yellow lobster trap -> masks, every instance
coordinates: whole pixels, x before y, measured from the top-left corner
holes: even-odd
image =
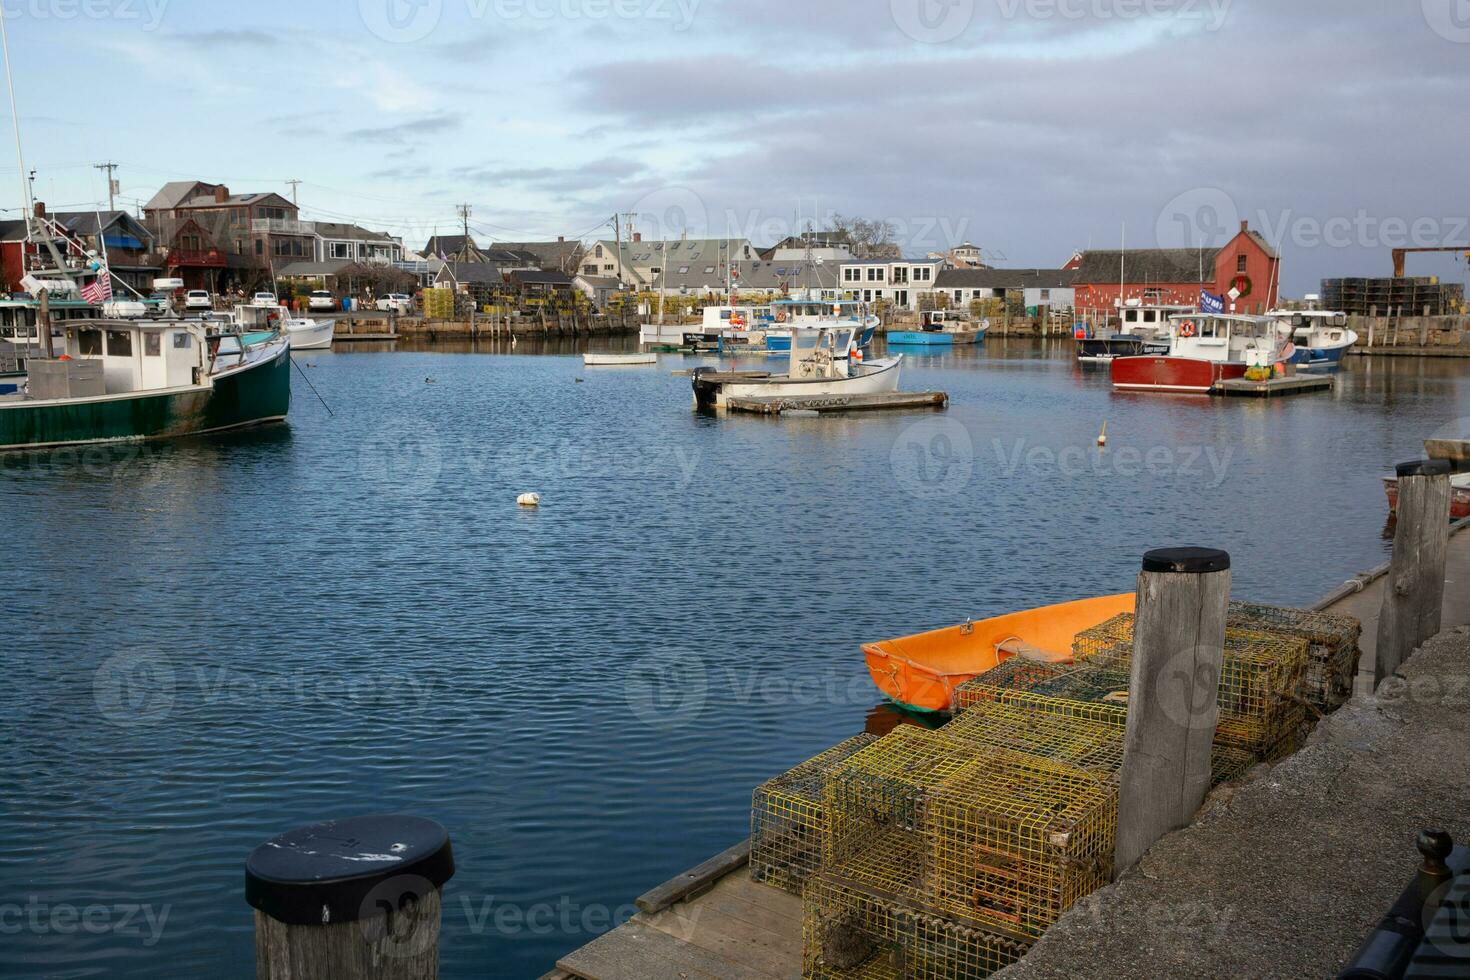
[[[850,756],[878,740],[877,736],[865,733],[846,740],[757,787],[752,797],[750,874],[755,879],[798,895],[806,879],[821,868],[824,843],[829,831],[829,822],[823,798],[823,779],[830,770]]]
[[[1308,645],[1308,658],[1301,686],[1301,695],[1318,711],[1325,714],[1334,711],[1351,698],[1360,658],[1361,623],[1355,617],[1238,601],[1229,603],[1228,623],[1232,627],[1267,634],[1279,634],[1304,640]]]

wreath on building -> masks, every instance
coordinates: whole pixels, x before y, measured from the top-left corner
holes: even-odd
[[[1253,284],[1251,278],[1247,275],[1242,274],[1235,277],[1234,284],[1234,288],[1239,292],[1239,298],[1244,298],[1252,294]]]

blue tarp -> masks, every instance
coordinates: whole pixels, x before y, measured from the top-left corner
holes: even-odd
[[[143,249],[143,243],[138,238],[130,236],[104,236],[104,243],[108,248]]]

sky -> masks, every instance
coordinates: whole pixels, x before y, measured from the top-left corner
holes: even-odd
[[[612,237],[612,215],[624,212],[644,237],[732,236],[767,244],[836,213],[892,221],[904,253],[917,256],[967,240],[983,247],[993,266],[1058,267],[1080,248],[1222,245],[1245,219],[1282,250],[1286,296],[1315,292],[1322,277],[1391,274],[1391,248],[1469,244],[1470,0],[249,0],[4,0],[26,166],[37,171],[35,194],[58,211],[106,202],[105,161],[117,162],[121,207],[136,208],[169,179],[221,181],[237,192],[295,192],[306,219],[347,220],[402,235],[409,248],[460,228],[456,205],[468,203],[477,241]],[[1466,280],[1464,255],[1411,256],[1410,273]],[[0,155],[0,208],[22,207],[21,172],[11,151]]]

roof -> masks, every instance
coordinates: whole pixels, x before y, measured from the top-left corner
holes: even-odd
[[[565,269],[577,259],[579,251],[583,248],[581,241],[558,240],[539,242],[496,242],[496,248],[532,254],[539,265],[546,268]]]
[[[1264,251],[1268,258],[1275,259],[1281,258],[1278,253],[1267,241],[1261,234],[1254,229],[1246,228],[1245,233],[1249,237]]]
[[[435,257],[455,255],[467,249],[478,250],[472,237],[463,235],[436,235],[431,237],[423,250],[423,255]]]
[[[776,292],[806,288],[837,289],[839,264],[781,260],[756,260],[733,263],[737,273],[735,284],[738,289]],[[658,276],[652,288],[722,291],[727,288],[726,269],[722,264],[699,263],[681,264],[671,264],[666,275]]]
[[[166,183],[144,206],[144,210],[169,210],[175,208],[183,201],[193,196],[197,188],[203,187],[213,187],[196,180],[191,181],[174,181]]]
[[[1058,269],[1019,269],[960,268],[941,270],[935,279],[934,288],[939,289],[968,288],[1015,289],[1036,288],[1071,288],[1077,280],[1075,271]]]
[[[21,219],[0,221],[0,241],[12,242],[25,240],[26,234],[26,222]]]
[[[693,239],[623,242],[621,246],[624,264],[639,268],[662,267],[666,259],[670,264],[692,264],[727,261],[730,256],[743,257],[745,248],[750,247],[748,240],[742,238],[732,239]],[[602,240],[596,243],[602,246],[606,252],[618,253],[618,244],[610,240]],[[750,255],[757,254],[752,247]]]
[[[619,280],[615,277],[597,276],[582,274],[578,274],[575,279],[595,289],[615,289],[619,288]]]
[[[1220,250],[1216,248],[1180,249],[1090,250],[1083,252],[1075,281],[1080,284],[1101,283],[1168,283],[1213,284],[1215,276],[1215,262]]]
[[[447,262],[440,271],[438,278],[451,278],[457,282],[482,285],[501,285],[505,281],[500,265],[482,262]]]
[[[568,286],[572,284],[572,277],[568,274],[553,270],[527,269],[506,270],[504,275],[507,280],[523,284],[561,285]]]
[[[943,258],[905,258],[894,256],[871,256],[867,258],[852,258],[839,260],[838,264],[844,266],[863,266],[901,264],[928,265],[938,265],[943,264]]]
[[[323,222],[318,221],[313,223],[317,235],[326,238],[388,242],[396,242],[392,235],[382,232],[372,231],[352,223],[345,223]]]
[[[297,206],[282,196],[274,192],[239,194],[231,194],[222,201],[217,200],[212,191],[211,192],[190,197],[173,206],[178,209],[201,209],[242,207],[274,199],[280,202],[282,206],[296,209]]]
[[[353,264],[351,260],[333,260],[321,262],[309,261],[294,262],[276,270],[278,276],[287,278],[328,275],[337,275],[346,267]]]

